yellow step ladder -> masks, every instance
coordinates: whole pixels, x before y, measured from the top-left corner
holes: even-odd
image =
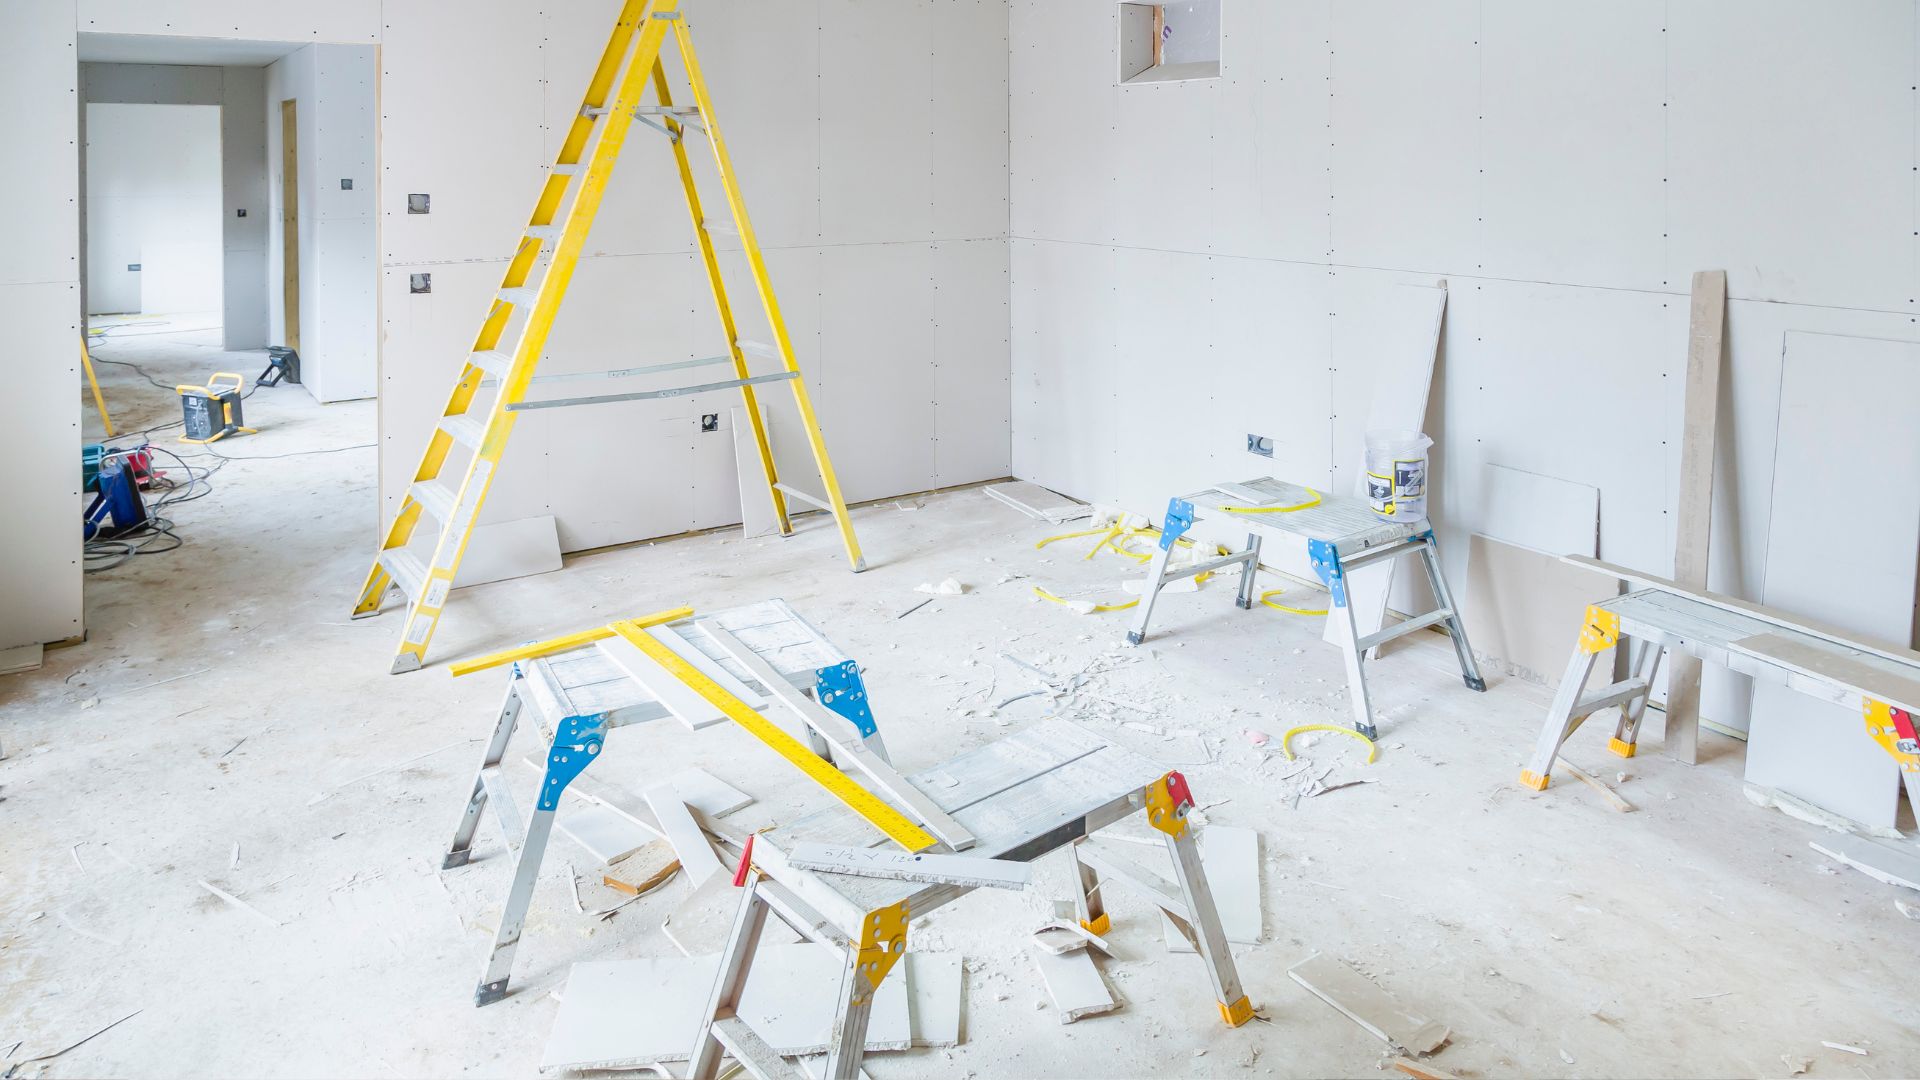
[[[354,609],[354,618],[376,615],[390,585],[410,597],[407,619],[391,671],[397,673],[419,669],[444,608],[476,519],[519,413],[530,409],[666,397],[737,387],[741,392],[780,531],[791,535],[788,496],[833,515],[854,573],[866,567],[752,227],[677,0],[627,0],[521,240]],[[727,355],[626,370],[615,374],[635,375],[730,361],[735,378],[686,387],[550,401],[523,401],[627,134],[636,118],[670,140],[728,350]],[[781,482],[753,387],[783,381],[790,387],[824,488],[824,499]],[[714,246],[714,233],[737,235],[773,338],[771,345],[745,340],[738,333]],[[732,222],[708,221],[698,195],[685,142],[688,131],[703,133],[714,158]],[[694,99],[692,105],[674,105],[660,55],[671,32]],[[408,547],[424,512],[441,525],[432,553],[424,560]],[[446,464],[457,443],[471,455],[454,483]],[[747,364],[749,354],[778,362],[779,371],[755,376]],[[481,388],[497,387],[491,405],[475,405]],[[658,104],[640,104],[651,80]]]

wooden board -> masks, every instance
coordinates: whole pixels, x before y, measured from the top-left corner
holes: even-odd
[[[1912,423],[1912,403],[1920,398],[1920,344],[1792,331],[1786,338],[1772,506],[1762,600],[1767,606],[1822,618],[1858,635],[1903,644],[1913,641],[1917,568],[1920,564],[1920,483],[1920,427]],[[1756,684],[1746,766],[1747,782],[1778,789],[1868,826],[1893,826],[1898,806],[1899,776],[1897,764],[1861,733],[1862,717],[1855,710],[1814,700],[1781,684]]]
[[[1706,589],[1720,377],[1723,364],[1725,316],[1727,303],[1725,271],[1699,271],[1693,276],[1678,505],[1676,515],[1676,549],[1673,579],[1690,589]],[[1701,666],[1699,659],[1678,650],[1667,661],[1665,752],[1690,765],[1697,760]]]
[[[1887,671],[1864,658],[1862,654],[1850,655],[1836,648],[1824,649],[1777,634],[1767,633],[1741,639],[1733,643],[1734,648],[1773,660],[1789,670],[1819,677],[1875,700],[1899,706],[1911,712],[1920,713],[1920,678],[1911,678]]]
[[[300,347],[299,205],[298,201],[297,102],[294,98],[281,101],[282,190],[281,215],[283,257],[282,262],[284,325],[283,344],[298,352]]]
[[[1576,642],[1586,605],[1618,595],[1620,583],[1590,573],[1549,554],[1476,534],[1469,541],[1467,581],[1461,604],[1476,657],[1489,669],[1552,689],[1557,687]],[[1598,661],[1595,686],[1605,682],[1611,668],[1611,649]]]

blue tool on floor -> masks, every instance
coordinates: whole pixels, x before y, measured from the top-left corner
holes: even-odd
[[[134,471],[126,454],[109,454],[101,464],[97,480],[97,490],[84,516],[83,534],[84,540],[111,539],[138,531],[148,524],[149,518]]]

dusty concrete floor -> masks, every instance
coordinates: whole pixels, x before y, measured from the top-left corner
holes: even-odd
[[[1286,967],[1318,949],[1349,960],[1455,1034],[1433,1064],[1463,1076],[1782,1076],[1806,1058],[1810,1077],[1920,1074],[1920,1011],[1912,989],[1920,926],[1895,911],[1895,889],[1829,866],[1807,847],[1813,828],[1749,805],[1739,793],[1739,744],[1709,737],[1705,764],[1688,769],[1658,755],[1658,719],[1618,790],[1640,810],[1620,815],[1576,783],[1533,794],[1514,782],[1546,703],[1538,689],[1498,679],[1485,696],[1464,691],[1439,638],[1399,650],[1376,666],[1382,757],[1363,768],[1345,739],[1321,739],[1306,754],[1337,779],[1377,780],[1296,802],[1284,760],[1253,748],[1241,734],[1345,716],[1340,666],[1310,618],[1233,609],[1224,588],[1165,598],[1154,642],[1125,651],[1120,614],[1084,616],[1031,599],[1031,584],[1112,596],[1129,563],[1080,560],[1086,541],[1033,548],[1050,531],[972,490],[859,510],[856,521],[875,567],[857,578],[843,571],[832,534],[816,522],[791,539],[743,542],[730,533],[575,557],[562,572],[459,593],[434,648],[439,661],[684,602],[711,608],[782,595],[862,661],[896,762],[921,768],[1039,717],[1048,699],[1032,697],[990,717],[961,714],[1033,683],[1002,651],[1066,672],[1116,652],[1126,661],[1097,681],[1100,694],[1154,706],[1153,725],[1209,735],[1166,739],[1117,723],[1137,715],[1082,699],[1070,716],[1186,773],[1211,820],[1260,830],[1267,939],[1238,958],[1250,994],[1272,1020],[1232,1031],[1217,1023],[1196,959],[1166,954],[1154,913],[1123,892],[1111,898],[1118,958],[1104,966],[1124,1009],[1061,1028],[1014,935],[1065,881],[1050,865],[1036,895],[979,893],[915,925],[914,947],[960,950],[968,960],[965,1042],[955,1049],[872,1056],[868,1071],[887,1076],[1378,1075],[1382,1044],[1286,979]],[[470,995],[506,882],[498,833],[483,828],[474,865],[442,873],[438,864],[503,683],[499,673],[453,680],[442,665],[398,678],[385,674],[399,619],[346,619],[374,540],[373,402],[318,408],[300,389],[278,387],[246,403],[262,434],[229,443],[211,496],[174,509],[186,546],[90,577],[86,644],[49,653],[44,669],[0,680],[0,1064],[56,1050],[132,1012],[126,1023],[21,1076],[532,1076],[557,1004],[549,994],[576,960],[675,954],[657,926],[682,893],[679,882],[601,924],[572,910],[564,862],[588,860],[557,838],[507,1002],[476,1011]],[[820,799],[740,731],[686,732],[658,724],[618,732],[594,774],[629,788],[647,771],[696,763],[761,799],[736,820],[782,819]],[[99,355],[142,362],[163,385],[257,366],[190,335],[109,340]],[[177,418],[177,399],[123,368],[102,368],[123,427]],[[1569,759],[1611,778],[1619,766],[1593,728],[1576,737]],[[920,599],[913,586],[953,576],[974,588],[896,618]],[[200,881],[242,897],[263,919],[213,897]],[[1867,1048],[1865,1058],[1822,1048],[1822,1039]]]

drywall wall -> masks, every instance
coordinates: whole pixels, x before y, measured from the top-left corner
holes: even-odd
[[[684,6],[848,497],[870,498],[1006,475],[1009,459],[1007,172],[1008,21],[1006,0],[809,1],[753,6],[694,0]],[[0,87],[28,106],[0,115],[0,137],[10,149],[73,156],[79,123],[72,107],[75,32],[379,47],[376,208],[382,507],[368,512],[369,551],[397,501],[460,363],[619,4],[592,0],[545,12],[511,0],[469,2],[457,19],[429,0],[346,0],[330,4],[260,4],[237,0],[19,0],[0,9]],[[714,395],[523,421],[488,510],[488,521],[554,514],[569,550],[738,520],[730,438],[698,431],[701,412],[728,413],[738,396]],[[636,136],[554,335],[550,371],[602,369],[714,352],[718,336],[666,158]],[[26,642],[78,632],[80,575],[66,514],[47,513],[20,558],[0,571],[5,626]],[[0,260],[0,291],[17,281],[78,285],[77,183],[57,173],[5,180],[16,207],[40,212]],[[27,456],[28,428],[0,429],[0,451],[38,472],[29,487],[52,508],[62,492],[78,495],[70,448],[43,440]],[[33,372],[45,385],[6,404],[42,426],[69,415],[77,446],[77,360]],[[16,302],[33,334],[78,336],[78,319],[25,295]],[[406,214],[411,192],[434,195],[431,215]],[[409,292],[412,274],[432,274],[432,293]],[[267,132],[274,131],[279,100],[267,89]]]
[[[1432,504],[1452,580],[1465,582],[1466,535],[1487,529],[1487,467],[1497,463],[1600,489],[1600,556],[1662,574],[1670,568],[1691,271],[1726,268],[1731,299],[1709,584],[1716,590],[1757,599],[1765,569],[1783,333],[1791,329],[1910,339],[1915,295],[1915,6],[1905,0],[1833,5],[1803,0],[1627,0],[1571,18],[1565,7],[1510,0],[1225,5],[1221,79],[1134,86],[1115,85],[1116,5],[1100,0],[1015,0],[1011,7],[1010,150],[1015,474],[1074,495],[1158,515],[1170,494],[1210,480],[1271,473],[1347,491],[1359,457],[1372,378],[1371,334],[1397,283],[1448,280],[1450,302],[1427,431],[1435,437]],[[1744,725],[1744,680],[1708,669],[1702,714]],[[1247,432],[1275,438],[1271,462],[1244,452]]]
[[[221,309],[225,347],[230,350],[258,349],[267,344],[266,177],[264,74],[263,68],[133,63],[81,63],[79,79],[81,99],[88,104],[122,104],[218,106],[219,122],[221,249]],[[85,212],[81,219],[82,245],[92,246]]]
[[[220,114],[217,106],[101,104],[86,105],[86,201],[88,220],[88,314],[217,312],[222,306],[223,258],[221,204]]]
[[[266,249],[270,284],[267,290],[268,336],[272,343],[289,343],[283,275],[284,218],[283,102],[294,101],[298,284],[297,324],[302,384],[321,403],[372,397],[378,393],[377,199],[376,51],[364,46],[322,44],[303,47],[265,69],[261,107],[266,118]]]

